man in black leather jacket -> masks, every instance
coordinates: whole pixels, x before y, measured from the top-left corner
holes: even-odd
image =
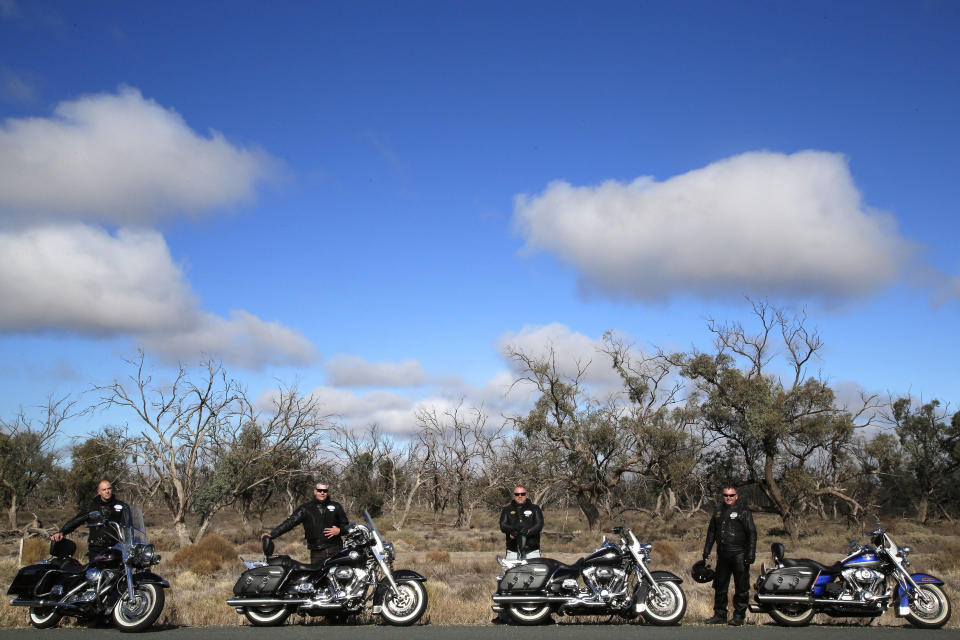
[[[531,558],[540,557],[540,534],[543,528],[544,521],[540,507],[528,501],[526,489],[518,485],[514,490],[514,499],[502,509],[500,517],[500,529],[505,534],[507,559],[514,559],[520,556]]]
[[[279,537],[299,524],[303,525],[306,542],[310,552],[310,564],[317,564],[335,555],[342,549],[343,543],[341,533],[350,524],[342,505],[329,499],[329,486],[325,483],[318,483],[314,490],[314,499],[301,505],[284,521],[268,533],[261,534],[261,539],[268,536],[272,538]]]
[[[57,532],[50,536],[51,541],[61,541],[64,536],[70,533],[86,522],[92,512],[99,512],[105,519],[122,524],[124,511],[127,507],[126,503],[122,502],[113,495],[112,483],[103,479],[98,485],[97,494],[75,517],[70,520]],[[90,527],[88,542],[88,558],[92,559],[116,544],[115,535],[110,535],[106,527]]]
[[[715,590],[714,616],[704,621],[709,624],[721,624],[726,622],[728,590],[731,574],[734,580],[733,616],[729,624],[738,626],[744,624],[745,616],[749,602],[749,567],[755,560],[757,533],[750,510],[739,501],[736,488],[725,486],[721,494],[723,503],[712,515],[708,529],[703,554],[704,560],[709,560],[713,542],[717,543],[717,566],[713,585]]]

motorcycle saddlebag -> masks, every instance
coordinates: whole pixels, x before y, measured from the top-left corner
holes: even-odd
[[[783,567],[769,572],[763,577],[758,586],[758,592],[765,594],[792,594],[808,592],[811,588],[818,572],[814,569],[807,567]]]
[[[16,575],[7,593],[9,595],[28,599],[34,597],[36,587],[47,573],[56,569],[48,564],[35,564],[26,566],[20,569]]]
[[[247,570],[239,578],[234,588],[234,595],[238,597],[251,597],[274,593],[287,571],[281,566],[263,566]]]
[[[531,563],[507,569],[499,585],[499,592],[503,594],[513,594],[534,592],[542,589],[550,576],[550,570],[546,564]]]

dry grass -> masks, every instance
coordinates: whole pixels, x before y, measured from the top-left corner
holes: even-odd
[[[503,535],[497,530],[495,514],[477,514],[473,529],[457,530],[430,514],[414,514],[401,532],[394,531],[383,518],[377,522],[385,538],[394,542],[397,550],[396,567],[412,569],[426,575],[430,604],[422,623],[438,625],[489,625],[495,578],[501,570],[494,557],[503,553]],[[154,570],[171,582],[166,606],[158,624],[168,626],[235,626],[247,624],[245,619],[224,603],[243,569],[238,553],[251,560],[262,555],[258,535],[246,533],[229,519],[217,525],[218,534],[209,535],[196,544],[179,550],[173,532],[153,527],[150,540],[165,552],[163,562]],[[710,585],[700,585],[689,579],[689,569],[700,556],[708,518],[702,513],[691,519],[660,522],[640,513],[627,519],[639,539],[653,543],[651,568],[671,571],[684,578],[683,586],[689,601],[683,624],[696,625],[712,615],[713,591]],[[947,581],[946,592],[960,606],[960,536],[948,526],[923,527],[910,521],[884,522],[897,542],[913,546],[912,569],[937,575]],[[751,574],[754,580],[762,563],[769,565],[770,542],[779,541],[786,545],[788,557],[810,557],[829,564],[844,555],[849,538],[865,539],[860,532],[830,521],[801,539],[796,549],[780,531],[777,518],[759,513],[755,517],[760,535],[757,562]],[[546,512],[547,529],[542,536],[543,555],[572,563],[601,544],[603,532],[585,530],[576,512]],[[295,531],[276,541],[276,551],[306,562],[309,558],[300,531]],[[17,544],[0,548],[0,583],[9,584],[16,571]],[[26,610],[0,601],[0,627],[27,627]],[[324,618],[291,616],[289,624],[326,624]],[[557,618],[560,624],[606,622],[608,618]],[[900,626],[906,623],[888,612],[879,621],[880,626]],[[748,622],[765,624],[771,620],[765,615],[748,614]],[[366,615],[354,618],[350,624],[374,623],[379,620]],[[846,621],[819,617],[814,623],[837,625]],[[77,558],[84,558],[85,540],[78,539]],[[948,627],[960,629],[960,616],[954,616]],[[44,541],[38,557],[47,557],[48,543]]]

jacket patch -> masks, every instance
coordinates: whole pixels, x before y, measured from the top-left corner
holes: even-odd
[[[524,517],[525,516],[531,516],[533,512],[531,510],[527,510],[523,512]]]
[[[114,506],[114,510],[119,512],[123,510],[123,506],[118,504],[117,504],[115,505]]]
[[[510,513],[511,515],[515,515],[516,513],[517,512],[512,510]]]
[[[733,512],[730,514],[730,518],[733,519],[737,518],[738,517],[738,513],[737,512]]]
[[[335,511],[335,507],[332,505],[328,505],[327,508],[328,511]]]

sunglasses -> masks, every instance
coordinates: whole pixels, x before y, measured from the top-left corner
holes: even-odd
[[[723,494],[721,495],[725,498],[735,497],[738,495],[735,493],[731,493],[733,494]]]
[[[524,496],[528,495],[524,492],[520,492],[522,493],[514,493],[514,496],[521,497],[519,496]]]
[[[315,492],[320,493],[327,493],[330,491],[327,489],[315,489]]]

